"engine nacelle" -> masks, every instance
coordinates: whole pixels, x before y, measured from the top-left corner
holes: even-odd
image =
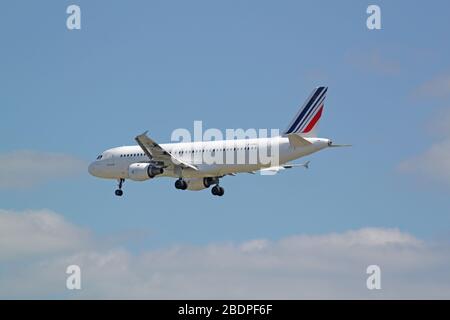
[[[153,178],[157,175],[161,174],[164,172],[163,168],[157,167],[152,165],[148,163],[134,163],[129,166],[128,173],[129,180],[130,179],[136,181],[142,181],[147,180]]]
[[[207,177],[209,178],[197,178],[185,179],[185,180],[187,184],[187,188],[188,190],[197,191],[202,190],[208,188],[213,184],[218,183],[218,179],[216,178],[211,178]]]

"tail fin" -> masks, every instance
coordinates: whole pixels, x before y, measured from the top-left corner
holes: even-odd
[[[305,102],[283,134],[285,135],[293,133],[296,133],[307,136],[311,134],[313,130],[317,125],[321,117],[328,88],[322,86],[314,89],[309,97]]]

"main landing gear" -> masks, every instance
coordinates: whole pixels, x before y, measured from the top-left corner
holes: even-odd
[[[219,178],[209,178],[209,177],[203,179],[203,185],[198,187],[198,188],[194,187],[190,190],[199,190],[203,189],[208,188],[212,185],[214,185],[211,189],[211,193],[216,196],[223,196],[224,194],[224,188],[220,187],[219,184]],[[186,190],[188,187],[188,183],[180,177],[179,179],[175,181],[175,188],[181,190]]]
[[[216,185],[211,189],[211,193],[216,196],[223,196],[224,194],[224,188],[220,187],[218,184]]]
[[[181,178],[178,178],[180,179],[176,180],[175,184],[175,188],[178,189],[182,190],[186,190],[188,186],[187,187],[187,182]]]
[[[203,183],[206,188],[208,188],[212,185],[214,185],[211,190],[211,193],[216,196],[223,196],[224,194],[224,190],[223,188],[219,186],[219,177],[207,177],[203,179]]]
[[[118,185],[118,189],[115,190],[115,195],[117,196],[121,196],[123,195],[122,186],[125,181],[125,179],[121,179],[117,180],[119,181]]]

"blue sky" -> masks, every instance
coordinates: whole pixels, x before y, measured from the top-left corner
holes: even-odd
[[[446,2],[375,1],[382,9],[382,30],[369,31],[366,27],[366,8],[372,2],[360,1],[46,1],[37,2],[9,1],[2,4],[0,19],[1,155],[27,150],[37,153],[59,153],[81,161],[85,166],[106,148],[134,143],[133,137],[147,129],[151,137],[162,143],[169,141],[172,130],[179,128],[193,129],[193,120],[202,120],[205,128],[285,128],[313,87],[323,85],[330,87],[319,134],[340,143],[352,143],[353,148],[327,150],[309,157],[311,170],[294,170],[274,176],[242,175],[226,178],[221,182],[227,193],[221,198],[211,196],[210,192],[181,192],[174,189],[172,180],[162,179],[140,183],[126,181],[123,198],[114,197],[115,181],[94,179],[83,168],[69,175],[43,178],[27,187],[13,187],[14,181],[4,181],[0,195],[0,209],[16,212],[46,209],[56,212],[68,221],[135,253],[178,245],[206,245],[210,243],[242,242],[262,238],[274,241],[291,235],[341,233],[362,228],[395,228],[424,240],[448,239],[450,218],[448,166],[433,162],[427,155],[428,148],[450,137],[447,131],[432,134],[433,120],[449,109],[450,49],[447,39],[450,26],[447,15],[450,5]],[[65,9],[73,2],[82,8],[82,29],[67,31]]]

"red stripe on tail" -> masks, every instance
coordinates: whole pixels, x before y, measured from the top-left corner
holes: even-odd
[[[314,127],[319,119],[320,119],[322,113],[323,107],[323,103],[319,110],[308,125],[302,132],[303,133],[307,133],[311,131]]]

